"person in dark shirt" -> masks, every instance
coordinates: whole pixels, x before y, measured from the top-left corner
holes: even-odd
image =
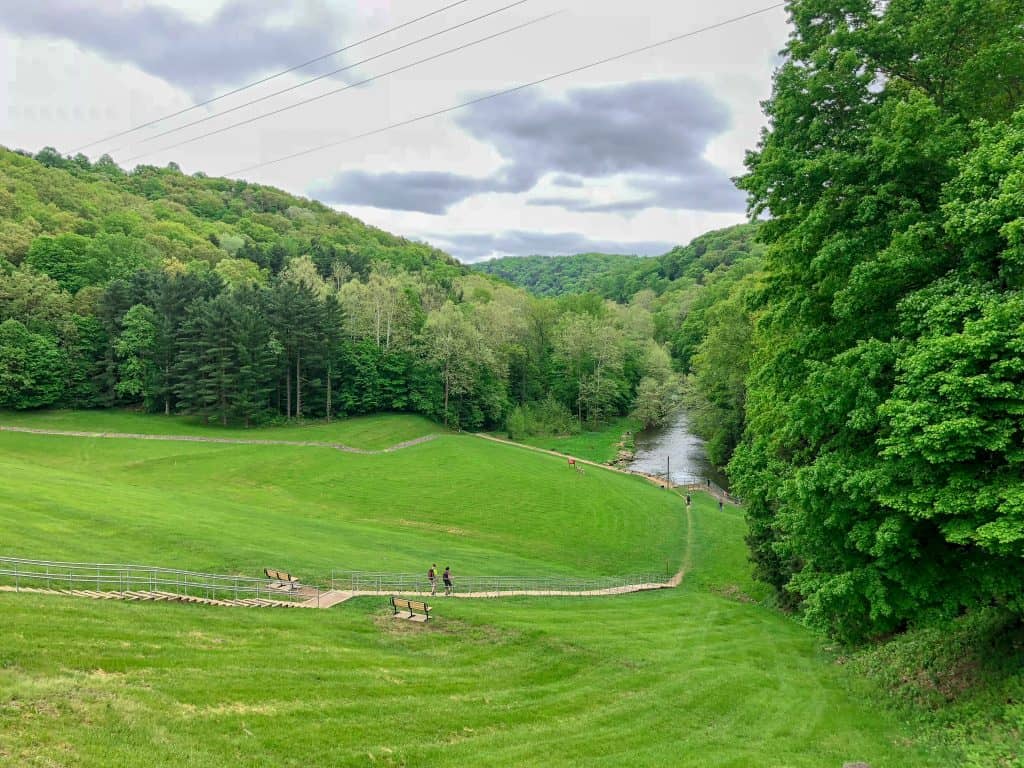
[[[450,566],[446,566],[445,570],[443,574],[443,580],[445,588],[445,595],[451,595],[453,592],[453,584],[451,571]]]

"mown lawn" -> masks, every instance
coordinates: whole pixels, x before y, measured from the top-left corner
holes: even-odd
[[[392,619],[382,599],[362,599],[325,611],[262,611],[153,604],[128,604],[25,595],[0,594],[0,759],[21,766],[285,766],[673,766],[700,768],[826,768],[861,759],[878,768],[916,768],[957,765],[955,757],[928,747],[911,726],[877,704],[877,692],[822,656],[816,636],[768,608],[744,601],[753,590],[742,563],[742,519],[733,511],[719,514],[709,499],[695,498],[691,573],[682,589],[614,598],[438,601],[433,622],[423,627]]]
[[[555,451],[568,455],[601,463],[607,463],[616,459],[620,449],[618,445],[627,431],[635,434],[640,428],[639,422],[630,418],[620,418],[597,430],[585,431],[574,435],[526,437],[516,441],[523,444]],[[508,436],[498,433],[497,436],[504,438]]]
[[[247,429],[236,426],[223,427],[196,417],[182,416],[163,416],[125,410],[79,411],[58,410],[31,412],[0,410],[0,426],[14,426],[56,430],[199,436],[222,438],[265,439],[331,442],[357,448],[377,450],[428,435],[447,432],[443,427],[421,416],[402,414],[386,414],[335,420],[331,422],[311,421],[300,426],[290,425],[256,427]]]
[[[0,554],[40,559],[134,563],[255,575],[267,566],[289,570],[308,580],[325,580],[333,569],[425,572],[431,562],[450,564],[457,575],[616,575],[637,572],[674,572],[680,563],[683,522],[681,501],[635,478],[598,470],[579,476],[557,458],[496,444],[470,435],[450,435],[384,455],[362,456],[319,447],[254,446],[50,436],[0,432]],[[85,414],[22,419],[23,426],[144,432],[163,428],[163,417]],[[361,432],[389,445],[408,438],[412,430],[405,416],[357,420]],[[343,434],[351,428],[340,422],[330,427]]]

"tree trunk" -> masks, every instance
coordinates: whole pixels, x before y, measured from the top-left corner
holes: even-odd
[[[296,406],[295,413],[297,419],[301,419],[302,415],[301,384],[301,352],[297,352],[296,361]]]
[[[450,382],[448,372],[449,374],[449,367],[446,362],[444,372],[444,424],[447,429],[448,423],[448,412],[449,392]]]
[[[292,414],[291,409],[291,370],[290,365],[286,367],[286,418],[291,419]]]
[[[329,424],[332,416],[332,367],[329,363],[327,373],[326,412],[326,419]]]

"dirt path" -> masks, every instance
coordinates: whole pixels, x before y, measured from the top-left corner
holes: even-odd
[[[195,436],[54,430],[4,426],[0,425],[0,431],[45,435],[111,439],[133,439],[242,445],[280,445],[327,448],[362,455],[381,455],[433,440],[438,435],[428,435],[378,450],[366,450],[331,442],[271,440]],[[525,596],[546,597],[608,597],[656,590],[678,588],[691,567],[693,531],[691,507],[686,507],[687,529],[683,562],[680,570],[667,581],[633,584],[594,590],[517,590],[511,591],[454,593],[451,597],[462,599],[478,599]],[[304,607],[328,608],[356,597],[393,595],[392,591],[360,590],[328,590],[300,605]],[[526,445],[476,432],[476,437],[506,445],[567,459],[567,454]],[[577,463],[619,473],[643,477],[662,488],[664,484],[661,479],[576,457]],[[444,599],[443,595],[429,596],[427,589],[419,592],[402,592],[403,595]]]
[[[665,479],[654,476],[605,464],[559,452],[528,445],[482,433],[472,433],[476,437],[509,446],[515,447],[564,459],[572,458],[577,465],[582,464],[622,474],[641,477],[660,487],[665,487]]]
[[[573,591],[569,590],[519,590],[511,591],[454,593],[448,597],[467,599],[476,599],[524,596],[549,597],[607,597],[679,587],[692,566],[693,532],[692,507],[686,507],[687,526],[683,562],[680,569],[668,581],[633,584],[594,590]],[[442,594],[430,595],[428,590],[401,592],[369,590],[330,590],[320,595],[321,607],[329,607],[356,597],[375,597],[395,595],[443,600],[446,596]]]
[[[296,441],[263,439],[225,438],[201,436],[132,433],[75,431],[6,426],[0,425],[0,431],[41,435],[109,439],[126,439],[242,445],[285,446],[328,448],[347,453],[363,455],[383,455],[436,439],[437,435],[428,435],[399,443],[383,449],[375,450],[357,448],[338,443],[315,441]]]

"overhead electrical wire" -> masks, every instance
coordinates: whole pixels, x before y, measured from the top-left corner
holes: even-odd
[[[230,108],[181,125],[108,151],[111,154],[158,139],[215,119],[290,92],[394,53],[467,26],[528,2],[532,0],[515,0],[517,1],[404,44],[290,86]]]
[[[101,138],[72,150],[72,152],[77,152],[151,126],[201,107],[214,103],[228,97],[265,83],[282,76],[332,57],[336,55],[427,19],[473,0],[457,0],[428,13],[391,27],[327,53],[241,86],[174,112],[114,134]]]
[[[526,83],[471,99],[455,105],[384,126],[368,131],[287,155],[228,172],[225,176],[233,176],[284,162],[419,122],[466,108],[473,105],[505,96],[559,79],[662,47],[673,43],[740,22],[753,17],[784,7],[787,3],[779,2],[741,15],[647,45],[626,51]]]
[[[279,108],[199,135],[173,144],[139,154],[125,159],[123,163],[130,163],[142,158],[187,145],[206,138],[286,112],[291,110],[381,79],[389,76],[470,48],[544,21],[562,12],[556,11],[472,41],[393,69],[318,95]]]

